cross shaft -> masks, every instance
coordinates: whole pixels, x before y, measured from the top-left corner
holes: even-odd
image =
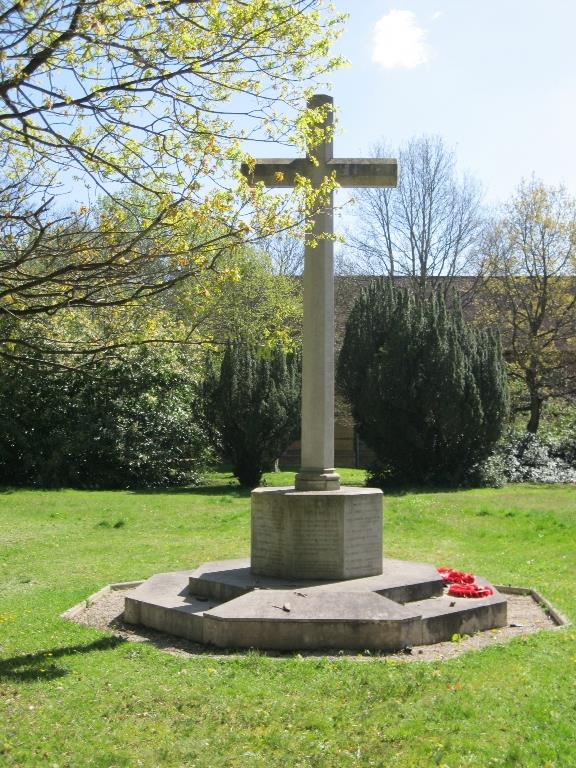
[[[302,398],[301,468],[296,477],[296,489],[304,491],[337,491],[340,487],[340,479],[334,468],[334,285],[333,254],[333,193],[330,193],[324,206],[313,213],[305,244]],[[309,150],[307,158],[287,159],[281,158],[257,160],[254,166],[243,164],[241,170],[251,184],[262,182],[268,187],[287,188],[295,186],[296,174],[308,178],[316,189],[335,171],[337,185],[348,188],[371,187],[391,187],[397,184],[397,161],[389,159],[334,159],[332,136]],[[322,127],[330,132],[333,120],[333,98],[325,95],[314,95],[308,103],[309,110],[327,106],[328,110]]]

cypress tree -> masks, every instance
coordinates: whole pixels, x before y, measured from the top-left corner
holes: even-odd
[[[284,353],[279,344],[266,353],[252,345],[241,341],[228,342],[218,373],[209,361],[204,386],[205,420],[213,435],[214,441],[222,456],[232,462],[234,474],[243,487],[256,487],[262,475],[287,448],[298,429],[300,408],[300,361],[298,356]]]
[[[504,364],[499,339],[495,333],[475,329],[466,324],[457,299],[449,309],[439,293],[423,297],[395,287],[388,279],[374,282],[360,295],[349,316],[337,371],[339,387],[351,405],[354,420],[360,436],[377,456],[372,479],[378,483],[459,485],[470,480],[473,471],[489,454],[502,431],[508,408],[508,396]]]

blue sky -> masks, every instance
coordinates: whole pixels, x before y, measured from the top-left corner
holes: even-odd
[[[332,90],[339,113],[340,134],[335,139],[335,151],[338,156],[367,156],[372,145],[382,139],[394,146],[416,135],[439,134],[456,150],[459,170],[471,172],[482,183],[488,203],[496,203],[509,197],[522,179],[534,174],[548,184],[563,184],[576,196],[576,0],[370,0],[335,0],[336,9],[350,13],[346,28],[337,49],[349,59],[350,67],[332,75]]]

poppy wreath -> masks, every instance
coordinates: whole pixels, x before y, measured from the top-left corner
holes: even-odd
[[[448,595],[456,597],[479,598],[490,597],[493,593],[493,589],[489,586],[480,586],[476,584],[452,584],[448,589]]]
[[[478,598],[490,597],[493,593],[493,588],[487,585],[483,586],[476,584],[474,574],[457,571],[445,567],[441,567],[437,569],[444,581],[449,586],[447,595],[455,597]]]
[[[458,571],[445,567],[440,567],[436,569],[442,577],[445,583],[450,584],[474,584],[475,578],[473,574]]]

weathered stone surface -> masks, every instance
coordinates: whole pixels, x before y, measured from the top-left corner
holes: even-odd
[[[256,576],[250,573],[247,560],[206,564],[195,571],[157,574],[137,588],[126,600],[124,618],[129,623],[140,624],[167,633],[220,647],[256,648],[284,650],[339,648],[378,650],[399,650],[407,646],[440,642],[451,639],[454,634],[464,635],[505,625],[507,620],[506,599],[497,592],[489,598],[471,599],[440,596],[401,604],[382,595],[387,591],[392,594],[418,586],[442,592],[428,565],[394,560],[384,560],[383,575],[364,579],[329,582],[296,582]],[[191,594],[206,586],[208,594],[220,596],[216,600]]]
[[[421,634],[421,621],[418,613],[374,593],[360,593],[258,590],[206,611],[204,618],[204,641],[220,647],[255,648],[285,650],[335,648],[385,650],[397,649],[420,642]]]
[[[189,581],[189,590],[191,594],[208,598],[220,602],[234,599],[255,589],[270,587],[270,580],[265,577],[258,577],[250,572],[250,558],[234,560],[218,561],[205,563],[190,574]],[[274,580],[278,582],[280,588],[289,588],[297,583]]]
[[[261,576],[253,573],[250,569],[250,560],[247,558],[238,560],[220,561],[203,564],[190,575],[190,593],[219,601],[231,600],[255,589],[268,589],[281,590],[304,589],[315,591],[374,592],[400,603],[442,595],[444,583],[434,566],[426,564],[387,558],[382,561],[381,571],[380,575],[349,580],[296,579]]]
[[[507,622],[507,603],[504,596],[496,592],[491,597],[479,599],[444,597],[410,603],[410,608],[420,613],[422,617],[422,644],[430,644],[449,640],[455,635],[471,635],[480,631],[506,626]]]
[[[385,558],[382,562],[382,572],[376,576],[343,581],[337,583],[329,582],[312,587],[316,591],[335,591],[360,592],[371,591],[399,603],[407,603],[432,597],[442,595],[444,587],[444,582],[434,566],[428,564]]]
[[[375,575],[382,571],[382,493],[379,489],[342,487],[339,491],[302,492],[289,488],[257,488],[252,493],[252,521],[251,564],[252,572],[258,575],[306,579],[347,579]]]
[[[188,584],[191,571],[173,572],[156,574],[134,590],[125,600],[124,620],[131,624],[140,624],[164,632],[198,642],[203,642],[203,613],[214,606],[216,602],[189,595]]]

